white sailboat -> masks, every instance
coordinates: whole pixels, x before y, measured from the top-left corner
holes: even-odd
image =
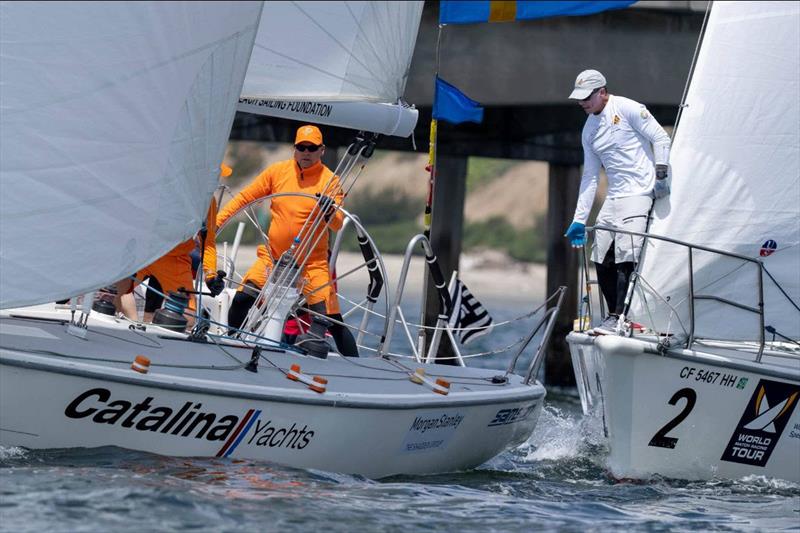
[[[350,359],[331,352],[314,358],[254,330],[244,337],[192,336],[151,324],[143,325],[93,311],[88,293],[82,307],[47,304],[106,286],[156,259],[197,231],[206,213],[239,97],[244,88],[275,86],[265,73],[296,84],[281,93],[250,93],[262,98],[292,97],[298,101],[353,101],[388,107],[401,96],[421,11],[421,2],[380,3],[385,9],[359,14],[365,3],[292,2],[267,4],[222,2],[48,3],[5,3],[0,6],[0,53],[2,82],[0,211],[0,445],[39,448],[116,446],[168,455],[252,458],[294,466],[380,477],[400,473],[430,473],[471,468],[531,436],[546,392],[535,379],[542,347],[523,376],[514,373],[516,359],[506,372],[433,364],[389,354],[386,334],[380,357]],[[319,79],[339,79],[334,89],[315,86],[289,72],[253,70],[250,52],[270,14],[279,18],[269,28],[317,51],[310,70],[328,69]],[[277,11],[288,7],[326,11],[325,38],[335,35],[331,9],[338,4],[341,20],[358,20],[355,40],[327,46],[302,32],[318,26],[307,18],[303,27],[281,20]],[[366,43],[386,43],[391,28],[394,47],[368,47],[371,65],[400,64],[374,87],[362,79],[363,72],[343,60]],[[345,165],[354,165],[370,144],[362,137]],[[399,125],[408,119],[408,109],[392,113]],[[550,334],[552,311],[542,319]],[[297,86],[319,90],[308,94]]]
[[[656,203],[645,250],[637,277],[629,292],[631,318],[645,326],[645,333],[630,338],[574,332],[567,336],[584,411],[603,417],[609,443],[608,468],[618,478],[639,478],[654,475],[688,479],[727,478],[760,475],[800,482],[800,279],[800,4],[796,2],[713,2],[677,129],[671,157],[673,195]]]

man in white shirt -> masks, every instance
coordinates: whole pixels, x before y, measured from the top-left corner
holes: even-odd
[[[605,169],[608,183],[606,198],[595,224],[618,227],[630,231],[645,232],[653,197],[658,199],[669,195],[669,186],[667,181],[670,138],[644,106],[632,100],[607,93],[605,76],[595,70],[585,70],[578,75],[570,99],[577,100],[588,116],[582,132],[584,162],[579,194],[573,221],[565,234],[571,241],[573,247],[581,247],[586,243],[585,228],[594,200],[601,166]],[[626,234],[597,230],[595,234],[591,257],[596,266],[598,282],[610,312],[596,332],[607,333],[616,331],[618,318],[623,309],[627,286],[640,254],[643,238]]]

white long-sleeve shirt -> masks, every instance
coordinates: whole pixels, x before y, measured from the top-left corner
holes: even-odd
[[[609,99],[601,113],[588,116],[582,132],[582,142],[584,154],[584,164],[577,204],[573,220],[585,224],[588,219],[594,200],[601,166],[605,169],[608,180],[607,199],[650,194],[655,184],[655,164],[668,164],[671,140],[669,136],[643,105],[624,97],[609,95]]]

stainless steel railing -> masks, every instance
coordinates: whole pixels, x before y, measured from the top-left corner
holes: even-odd
[[[614,233],[618,233],[658,240],[686,247],[688,256],[689,293],[689,316],[690,322],[686,348],[690,350],[695,340],[695,300],[712,300],[757,314],[759,322],[759,350],[755,362],[760,362],[765,348],[764,297],[763,280],[764,266],[761,260],[743,255],[725,251],[680,240],[645,232],[637,232],[623,229],[612,226],[597,225],[590,227],[586,227],[587,231],[605,230]],[[695,251],[702,251],[737,259],[754,265],[758,270],[758,302],[756,307],[746,305],[710,294],[697,294],[695,290],[694,279],[693,257]],[[638,268],[631,278],[626,299],[626,310],[629,305],[635,281],[639,276]]]

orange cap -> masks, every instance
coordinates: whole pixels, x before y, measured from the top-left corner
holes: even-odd
[[[222,178],[226,178],[230,176],[232,173],[232,168],[227,165],[223,163],[220,166],[220,175]]]
[[[303,125],[297,131],[294,145],[303,142],[307,142],[318,146],[323,144],[323,139],[321,131],[316,126],[310,125]]]

